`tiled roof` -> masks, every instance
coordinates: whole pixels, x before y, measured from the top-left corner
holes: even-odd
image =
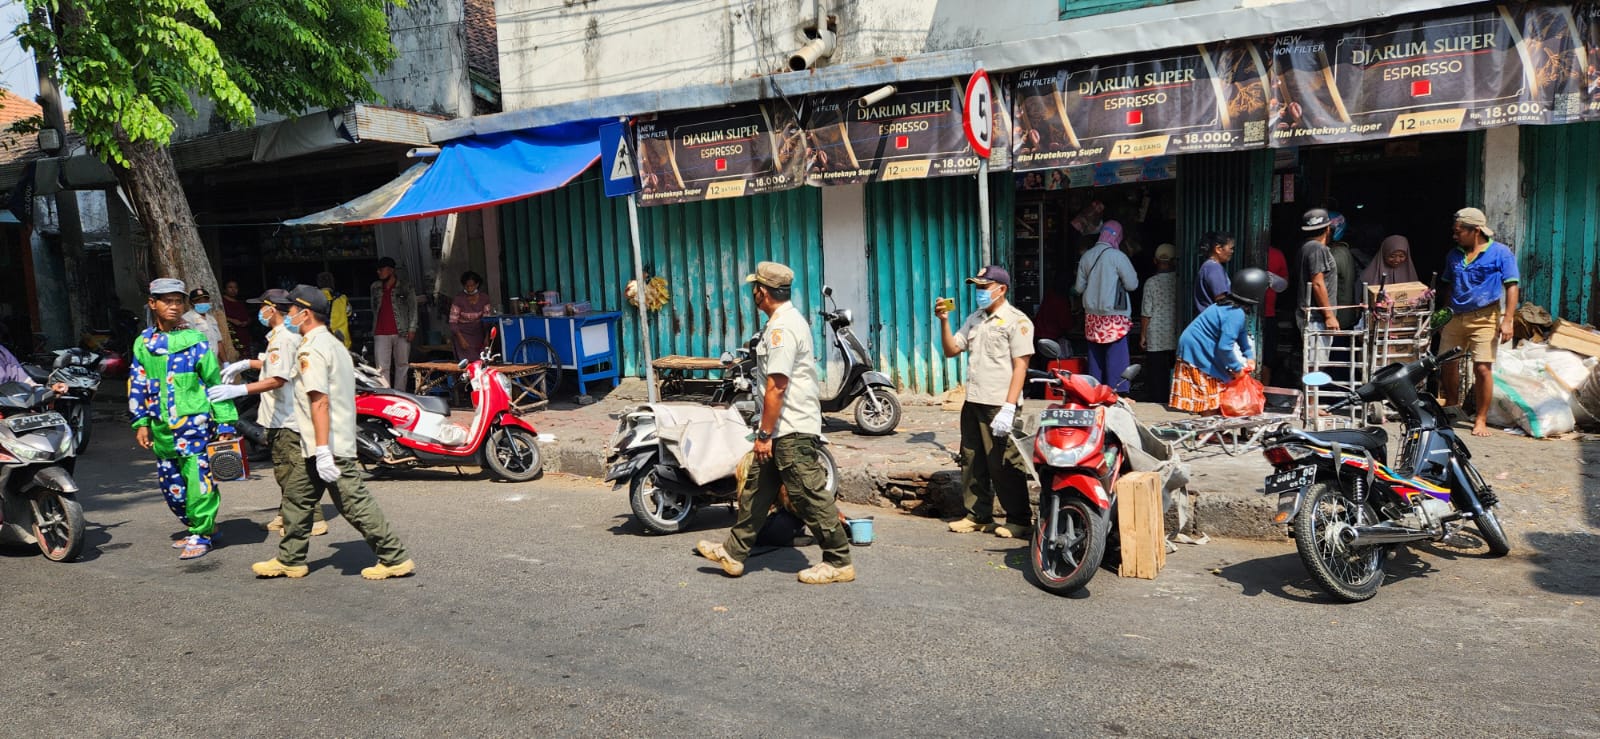
[[[0,128],[6,127],[16,121],[42,115],[42,108],[35,102],[19,96],[7,90],[0,90]]]
[[[499,76],[497,26],[494,0],[466,0],[464,18],[467,47],[467,59],[469,68],[484,74],[498,82]]]
[[[38,150],[36,135],[31,133],[25,134],[14,133],[7,130],[14,122],[42,115],[42,108],[36,103],[6,90],[0,90],[0,164],[39,158],[43,154]]]

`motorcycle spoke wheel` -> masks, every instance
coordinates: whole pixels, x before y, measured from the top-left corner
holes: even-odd
[[[486,442],[487,448],[483,451],[487,468],[497,477],[514,482],[530,481],[539,475],[541,464],[541,456],[536,439],[532,434],[521,428],[502,426],[492,430]]]
[[[1352,549],[1345,544],[1341,533],[1359,524],[1358,509],[1328,483],[1318,483],[1311,488],[1307,504],[1296,517],[1293,527],[1297,548],[1305,566],[1324,590],[1338,599],[1350,602],[1366,601],[1375,595],[1383,580],[1383,546],[1369,546]]]
[[[1107,517],[1080,498],[1069,496],[1065,498],[1048,498],[1041,503],[1040,516],[1030,541],[1030,570],[1036,585],[1047,591],[1062,595],[1073,593],[1085,587],[1098,569],[1104,556],[1109,524]]]
[[[61,562],[77,560],[84,545],[85,523],[81,506],[71,494],[48,494],[32,501],[34,516],[33,532],[41,551],[48,560]]]
[[[898,399],[894,393],[881,388],[869,387],[856,404],[855,419],[860,432],[865,435],[886,435],[894,432],[901,418],[902,410]]]
[[[648,533],[659,534],[671,534],[684,530],[694,511],[694,504],[691,494],[671,491],[658,487],[653,470],[645,470],[635,474],[630,483],[629,496],[630,505],[636,517]]]

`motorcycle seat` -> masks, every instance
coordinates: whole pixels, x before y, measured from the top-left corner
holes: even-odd
[[[445,398],[434,396],[419,396],[387,388],[375,388],[367,391],[377,395],[397,397],[409,399],[418,404],[424,411],[440,415],[449,416],[451,412],[448,402]]]
[[[1311,432],[1306,432],[1307,436],[1317,440],[1331,443],[1336,442],[1347,447],[1354,447],[1366,450],[1380,462],[1386,463],[1388,436],[1386,431],[1380,427],[1373,426],[1362,429],[1340,429]]]

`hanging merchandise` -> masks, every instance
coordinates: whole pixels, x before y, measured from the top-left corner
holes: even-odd
[[[658,311],[670,301],[670,292],[667,280],[659,275],[647,280],[646,287],[646,307],[651,311]],[[630,280],[625,289],[625,297],[629,304],[638,306],[638,297],[637,280]]]

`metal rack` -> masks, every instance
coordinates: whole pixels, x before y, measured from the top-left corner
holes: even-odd
[[[1320,371],[1330,373],[1339,384],[1354,387],[1364,384],[1379,369],[1392,363],[1412,361],[1429,347],[1433,297],[1431,291],[1422,296],[1398,303],[1389,300],[1386,293],[1381,291],[1362,306],[1333,306],[1333,310],[1352,308],[1360,311],[1362,318],[1357,327],[1335,331],[1305,329],[1302,339],[1302,359],[1305,372]],[[1303,421],[1305,428],[1319,430],[1363,425],[1365,419],[1378,417],[1379,409],[1355,403],[1336,413],[1328,413],[1325,408],[1346,398],[1343,392],[1325,388],[1307,387]],[[1314,309],[1301,307],[1302,313],[1308,320]],[[1318,349],[1323,340],[1331,344],[1327,349]]]

